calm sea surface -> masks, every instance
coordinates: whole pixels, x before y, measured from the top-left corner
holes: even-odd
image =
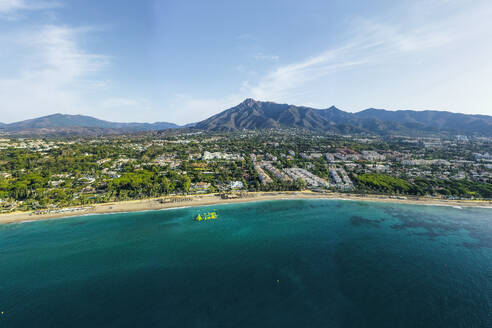
[[[0,226],[0,313],[0,327],[328,327],[492,327],[492,209],[423,206],[331,200],[285,200],[147,212],[89,216]],[[193,222],[193,215],[216,208],[220,217],[217,221]]]

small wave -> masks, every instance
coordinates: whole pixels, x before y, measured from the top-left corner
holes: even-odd
[[[165,208],[154,210],[157,211],[163,211],[172,210],[181,209],[197,207],[202,207],[200,206],[179,206],[175,207]],[[205,206],[211,206],[209,205],[202,205]],[[153,210],[148,210],[151,211]]]
[[[23,220],[25,221],[21,221],[11,222],[7,224],[14,225],[28,223],[39,221],[41,220]]]

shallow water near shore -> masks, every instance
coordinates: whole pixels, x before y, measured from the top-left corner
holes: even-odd
[[[461,208],[334,200],[313,199],[309,200],[284,200],[175,209],[170,210],[87,216],[0,226],[0,318],[0,327],[138,327],[469,327],[492,327],[492,209]],[[194,215],[215,209],[219,215],[218,220],[199,222],[192,221]]]

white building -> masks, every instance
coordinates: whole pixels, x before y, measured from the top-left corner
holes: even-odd
[[[232,189],[244,189],[244,185],[242,181],[233,181],[229,183],[229,188]]]

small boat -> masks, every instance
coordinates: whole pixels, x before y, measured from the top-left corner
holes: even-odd
[[[200,221],[213,220],[218,218],[217,214],[214,210],[214,212],[210,212],[201,214],[199,214],[193,219],[196,221]]]

